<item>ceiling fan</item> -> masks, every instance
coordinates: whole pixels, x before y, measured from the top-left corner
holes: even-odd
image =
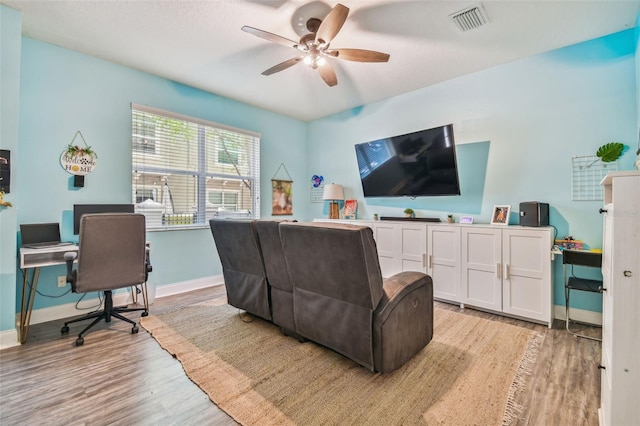
[[[289,59],[264,71],[262,75],[268,76],[286,69],[302,61],[312,68],[317,69],[321,77],[328,86],[335,86],[337,82],[337,76],[327,58],[334,58],[360,62],[388,62],[390,55],[388,54],[370,50],[356,49],[330,49],[330,43],[340,30],[347,19],[349,9],[341,4],[337,4],[329,13],[323,21],[314,17],[307,21],[306,26],[309,33],[302,36],[299,43],[269,32],[248,26],[243,26],[241,30],[262,38],[268,41],[294,48],[300,52],[300,56]]]

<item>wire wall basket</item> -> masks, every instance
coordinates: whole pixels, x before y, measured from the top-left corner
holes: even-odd
[[[601,181],[607,174],[618,170],[618,164],[617,160],[612,162],[604,162],[594,154],[589,156],[576,156],[572,157],[571,194],[573,201],[596,201],[604,199],[604,193],[603,188],[600,184]]]

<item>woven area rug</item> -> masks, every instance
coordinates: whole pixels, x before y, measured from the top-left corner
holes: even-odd
[[[205,303],[190,306],[159,315],[142,318],[142,324],[164,348],[181,362],[188,377],[209,395],[213,402],[238,422],[245,425],[345,425],[410,425],[414,424],[481,425],[511,424],[516,421],[522,409],[517,400],[544,338],[543,334],[519,327],[446,310],[436,309],[433,341],[400,369],[385,375],[373,373],[337,353],[310,342],[302,343],[281,334],[276,326],[245,314],[228,305]]]

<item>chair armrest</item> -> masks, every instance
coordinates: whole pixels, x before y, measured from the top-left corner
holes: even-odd
[[[73,284],[75,281],[75,275],[73,269],[73,264],[78,254],[77,252],[65,252],[64,254],[64,258],[67,267],[66,282],[69,283]]]
[[[146,273],[145,277],[145,281],[148,277],[148,274],[153,271],[153,269],[150,260],[150,248],[148,245],[145,249],[145,271]]]
[[[384,322],[393,309],[406,295],[423,286],[432,286],[432,280],[430,276],[420,272],[401,272],[391,277],[384,279],[383,286],[383,296],[378,305],[375,311],[375,317],[377,322]]]

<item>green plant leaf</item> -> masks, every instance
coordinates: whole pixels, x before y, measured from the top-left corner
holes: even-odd
[[[603,145],[598,148],[596,155],[604,162],[611,162],[617,160],[621,156],[624,149],[624,144],[617,142],[613,142]]]

